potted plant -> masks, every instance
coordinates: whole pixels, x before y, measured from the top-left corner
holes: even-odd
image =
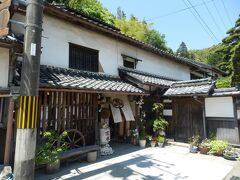
[[[145,148],[146,146],[146,134],[145,129],[142,129],[139,134],[139,145],[141,148]]]
[[[163,147],[165,140],[166,139],[162,136],[160,134],[157,138],[158,145],[159,147]]]
[[[192,153],[197,153],[199,144],[200,136],[198,135],[194,136],[193,136],[189,138],[189,144],[190,142],[189,151]]]
[[[60,152],[61,152],[67,149],[67,145],[63,142],[65,138],[67,136],[67,132],[65,132],[60,135],[54,131],[48,131],[43,133],[43,138],[45,142],[44,142],[41,146],[37,147],[36,156],[36,165],[46,165],[46,172],[49,173],[54,173],[58,171],[60,167],[60,161],[59,156],[60,158]],[[62,142],[64,143],[59,144],[58,142]]]
[[[223,153],[223,157],[228,160],[236,160],[238,158],[238,154],[236,153],[235,149],[230,146],[228,146]]]
[[[131,130],[131,140],[132,144],[137,145],[137,141],[139,134],[138,129],[135,129]]]
[[[219,140],[212,140],[210,143],[210,149],[209,154],[213,154],[217,156],[222,156],[224,151],[224,149],[225,151],[227,147],[227,143],[225,141]]]
[[[199,146],[199,149],[201,154],[208,154],[208,153],[210,150],[210,140],[206,138],[206,140],[205,138]]]
[[[156,138],[153,136],[150,135],[147,137],[150,142],[151,147],[155,147],[156,145]]]
[[[153,111],[157,112],[156,113],[157,118],[153,121],[153,131],[160,135],[165,136],[165,130],[168,125],[168,123],[163,117],[163,104],[161,103],[154,103],[153,106]]]

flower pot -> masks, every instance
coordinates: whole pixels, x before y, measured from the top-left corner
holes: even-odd
[[[132,137],[131,139],[131,143],[134,145],[137,145],[137,138],[136,137]]]
[[[150,141],[150,143],[151,147],[155,147],[156,146],[156,142],[154,141]]]
[[[224,153],[223,152],[223,156],[225,159],[235,161],[238,157],[239,156],[235,153],[230,154]]]
[[[57,160],[51,163],[47,163],[46,166],[46,173],[48,174],[52,174],[58,172],[60,168],[60,161],[58,158]]]
[[[189,151],[191,152],[189,153],[197,153],[198,149],[198,148],[199,147],[195,146],[190,145]]]
[[[164,143],[162,143],[158,142],[158,147],[162,148],[164,145]]]
[[[201,146],[199,147],[200,151],[200,154],[208,154],[208,153],[210,149],[207,147]]]
[[[217,156],[223,156],[223,151],[218,151],[220,152],[215,152],[214,155]]]
[[[87,161],[89,162],[93,162],[97,160],[97,151],[92,151],[94,152],[88,152],[87,155]]]
[[[145,148],[146,146],[146,140],[139,140],[139,145],[141,148]]]
[[[158,134],[165,137],[166,135],[165,131],[164,130],[160,130],[159,129]]]

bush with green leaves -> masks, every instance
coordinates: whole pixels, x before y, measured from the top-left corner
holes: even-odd
[[[165,139],[164,137],[159,135],[157,138],[157,142],[160,143],[164,143]]]
[[[160,131],[160,130],[164,131],[168,125],[168,122],[164,119],[163,115],[163,111],[164,107],[162,103],[154,103],[153,106],[152,110],[156,112],[156,114],[157,118],[154,120],[153,125],[153,131],[156,132]]]
[[[210,150],[209,152],[210,154],[221,153],[228,147],[228,145],[225,141],[221,140],[212,140],[210,143]]]
[[[47,131],[43,133],[43,138],[45,142],[41,146],[37,147],[36,155],[35,160],[37,165],[52,163],[59,159],[60,153],[68,148],[67,143],[64,143],[64,141],[65,137],[67,136],[67,132],[65,132],[60,135],[57,132],[53,131]],[[59,144],[58,142],[63,142],[63,143]]]
[[[163,130],[164,131],[168,125],[168,122],[163,118],[158,118],[154,120],[153,127],[153,131],[156,132],[160,130]]]
[[[146,134],[145,128],[141,129],[143,130],[140,130],[139,136],[139,140],[146,140],[147,135]]]

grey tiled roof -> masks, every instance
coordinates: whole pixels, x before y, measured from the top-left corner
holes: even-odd
[[[205,79],[193,80],[185,81],[181,81],[173,83],[169,89],[165,92],[164,96],[184,96],[201,95],[209,95],[209,94],[214,87],[214,83],[211,78],[207,78]]]
[[[9,94],[10,93],[10,89],[8,88],[0,87],[0,94]]]
[[[240,96],[240,90],[234,87],[230,88],[226,88],[214,89],[214,91],[212,95],[213,96],[236,96],[234,95]]]
[[[161,76],[160,76],[153,74],[137,70],[124,67],[119,67],[119,70],[120,76],[126,76],[132,78],[137,81],[143,84],[157,86],[163,86],[170,87],[172,83],[173,83],[177,80],[175,80]]]
[[[142,90],[130,84],[125,82],[118,77],[116,76],[107,75],[102,73],[97,73],[85,71],[71,69],[54,67],[52,66],[41,65],[40,70],[40,87],[45,88],[53,88],[72,89],[87,90],[85,91],[108,92],[126,93],[133,94],[144,94],[146,93]],[[19,65],[15,79],[15,84],[16,82],[19,86],[20,78],[20,65]]]

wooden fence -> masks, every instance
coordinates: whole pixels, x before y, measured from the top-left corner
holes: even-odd
[[[83,133],[86,139],[86,142],[90,144],[94,143],[95,139],[95,130],[97,122],[98,105],[97,102],[97,94],[81,93],[74,92],[54,91],[40,91],[39,98],[39,110],[38,131],[38,135],[42,134],[42,132],[52,129],[60,133],[65,130],[70,129],[76,129]]]

